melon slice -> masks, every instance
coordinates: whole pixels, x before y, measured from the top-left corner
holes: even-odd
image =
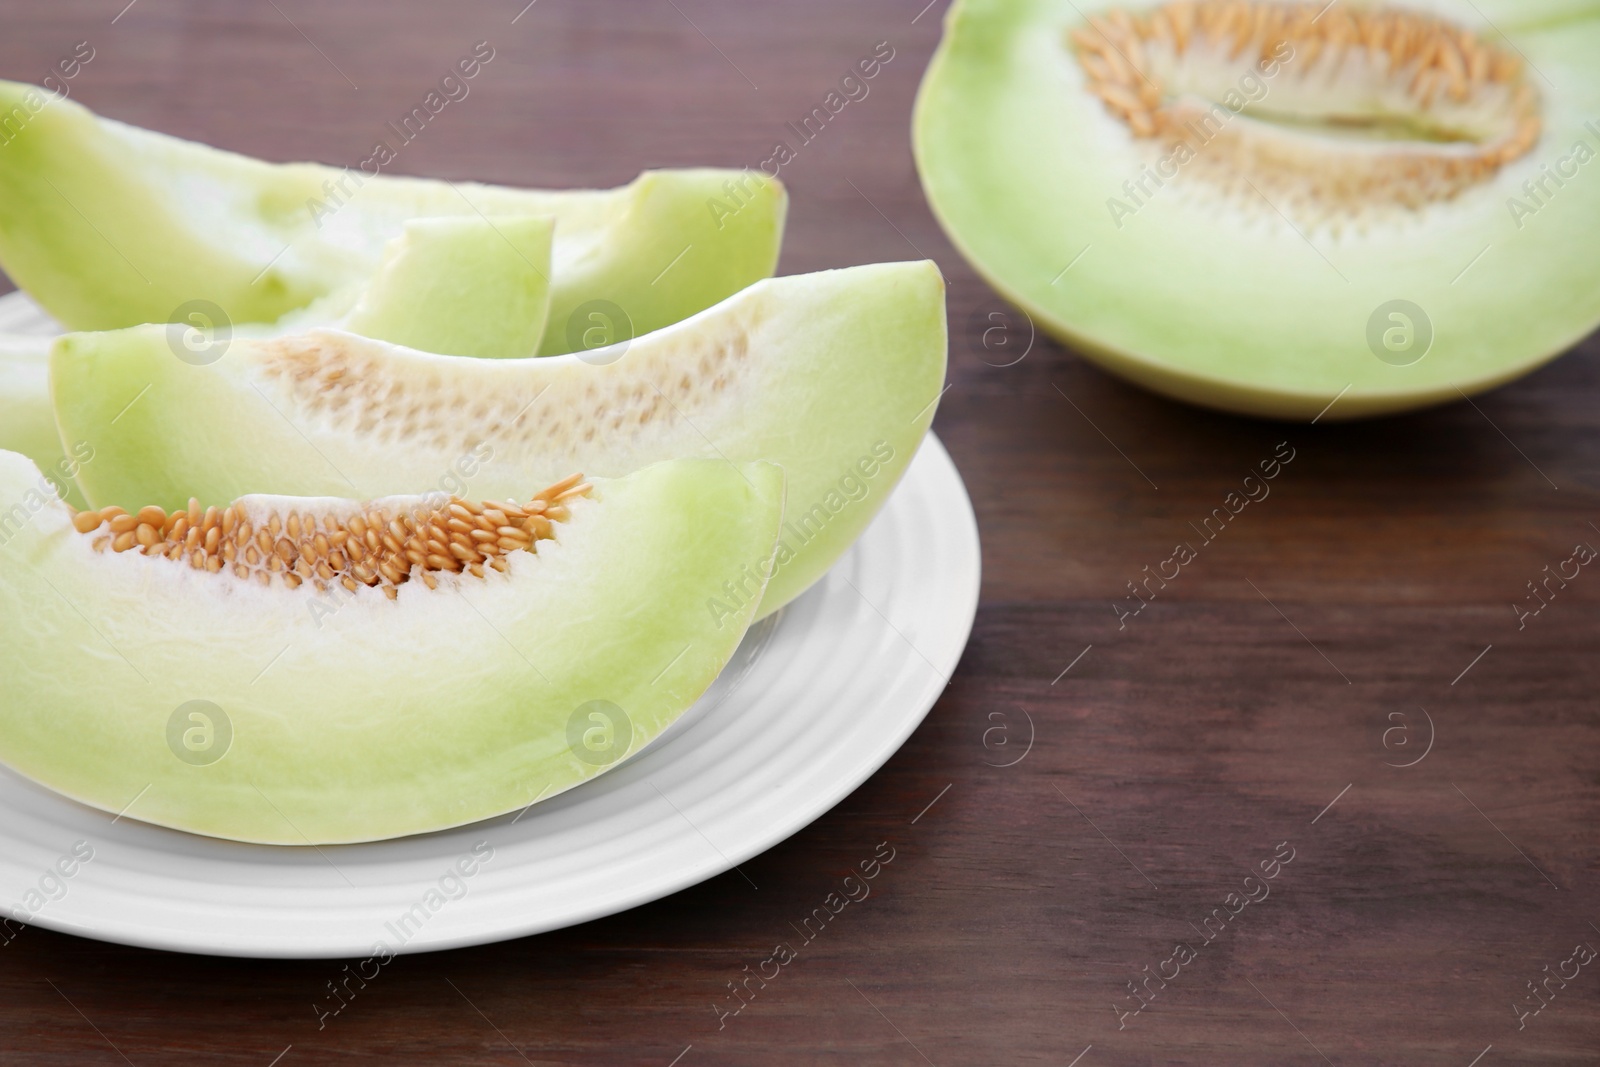
[[[676,322],[771,274],[776,265],[787,201],[782,185],[756,172],[700,169],[647,172],[625,187],[610,190],[541,191],[400,177],[308,163],[276,165],[97,117],[84,107],[27,85],[0,81],[0,266],[56,318],[74,329],[110,329],[166,320],[183,304],[200,299],[219,306],[234,323],[269,322],[374,276],[388,243],[410,219],[442,217],[548,216],[555,220],[550,321],[542,353],[567,352],[567,322],[596,300],[622,310],[636,335]]]
[[[554,220],[543,216],[511,217],[492,222],[475,216],[414,219],[405,223],[403,234],[391,241],[374,277],[365,285],[353,306],[334,325],[356,333],[426,351],[489,358],[524,357],[538,354],[547,325],[551,298],[550,269]]]
[[[616,477],[663,459],[685,457],[777,462],[786,470],[788,517],[762,614],[778,609],[816,580],[865,528],[909,462],[933,417],[944,375],[946,344],[943,280],[931,261],[874,265],[762,281],[698,316],[626,343],[556,358],[479,360],[428,354],[327,329],[275,340],[236,339],[217,362],[196,367],[172,358],[162,327],[70,335],[59,340],[51,360],[56,414],[64,439],[88,441],[97,458],[80,471],[79,484],[94,505],[180,507],[190,495],[227,500],[248,492],[369,497],[430,489],[462,474],[462,458],[473,456],[470,491],[496,497],[551,481],[572,469]],[[733,577],[723,601],[731,607],[757,595],[751,580]]]
[[[0,334],[0,450],[22,453],[37,465],[53,493],[76,507],[84,506],[84,500],[74,481],[83,460],[92,457],[92,449],[83,444],[70,456],[62,447],[50,401],[49,388],[49,355],[53,340],[47,337]]]
[[[746,560],[760,569],[773,552],[781,515],[782,474],[772,465],[689,460],[658,464],[623,478],[580,485],[571,477],[516,505],[437,494],[367,501],[254,496],[221,508],[76,513],[59,501],[26,498],[41,474],[24,456],[0,452],[0,500],[30,500],[0,519],[0,760],[31,779],[106,811],[201,834],[273,844],[357,842],[437,830],[516,810],[595,776],[651,741],[705,690],[731,656],[752,616],[753,604],[713,620],[706,604]]]
[[[369,336],[434,351],[477,357],[531,356],[538,351],[550,306],[548,277],[552,223],[545,217],[506,217],[493,222],[475,217],[410,220],[401,235],[390,241],[376,275],[369,283],[326,298],[270,326],[244,325],[239,332],[261,338],[312,325],[330,324]],[[73,478],[94,452],[85,442],[73,441],[69,455],[59,437],[49,392],[49,358],[53,337],[0,332],[0,449],[19,452],[33,460],[54,486],[55,493],[76,507],[85,504]],[[206,363],[219,356],[233,339],[233,328],[221,309],[200,300],[184,306],[167,329],[167,343],[174,356],[189,362]]]
[[[428,351],[484,358],[536,356],[547,325],[550,302],[550,262],[554,220],[543,216],[508,216],[493,220],[474,216],[413,219],[405,222],[402,233],[388,242],[373,277],[355,282],[269,324],[234,324],[225,309],[204,300],[187,301],[169,319],[168,337],[176,356],[188,362],[210,362],[236,335],[260,338],[278,336],[320,326],[330,326]]]
[[[1307,0],[956,0],[918,98],[913,133],[919,170],[932,207],[955,243],[986,279],[1048,330],[1108,369],[1170,396],[1242,413],[1291,418],[1351,418],[1451,401],[1517,377],[1573,345],[1600,322],[1600,50],[1600,4],[1590,0],[1432,0],[1425,4]]]

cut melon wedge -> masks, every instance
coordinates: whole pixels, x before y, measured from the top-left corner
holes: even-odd
[[[550,278],[554,220],[545,216],[507,216],[493,220],[475,216],[408,219],[399,235],[388,241],[373,276],[349,285],[270,324],[248,323],[235,325],[225,309],[204,300],[189,301],[170,317],[168,335],[177,356],[190,362],[210,362],[235,335],[266,338],[327,326],[432,352],[486,358],[537,356],[548,322],[551,294]]]
[[[435,495],[370,501],[250,496],[225,509],[80,513],[49,499],[0,528],[0,761],[35,781],[102,810],[199,834],[285,845],[357,842],[437,830],[517,810],[598,774],[650,742],[706,689],[737,648],[754,604],[714,618],[707,605],[742,562],[770,559],[781,518],[782,474],[772,465],[688,460],[661,464],[586,488],[568,480],[517,506]],[[0,452],[0,500],[23,500],[41,473],[23,456]],[[456,546],[440,556],[428,539]]]
[[[475,217],[412,219],[388,245],[376,275],[369,282],[330,296],[269,326],[244,324],[239,333],[262,338],[325,324],[428,351],[475,357],[525,357],[537,354],[548,319],[552,220],[544,217],[508,217],[493,221]],[[62,448],[49,395],[49,357],[53,337],[0,333],[0,449],[19,452],[34,460],[56,485],[58,494],[76,507],[85,503],[73,479],[93,450],[77,441],[70,456]],[[168,347],[180,359],[201,364],[213,360],[233,341],[234,329],[223,310],[199,300],[186,305],[167,328]]]
[[[525,357],[538,354],[547,326],[551,297],[550,275],[554,220],[543,216],[513,217],[492,221],[475,217],[414,219],[407,222],[402,235],[390,242],[377,272],[352,307],[335,325],[358,334],[432,352],[489,358]]]
[[[53,485],[55,494],[75,506],[84,506],[84,500],[74,481],[82,456],[69,457],[62,447],[49,397],[49,355],[53,340],[47,337],[0,334],[0,450],[22,453],[33,461]]]
[[[77,103],[20,83],[0,82],[0,116],[7,117],[0,146],[0,266],[56,318],[74,329],[109,329],[169,320],[177,308],[196,299],[215,303],[234,323],[269,322],[370,278],[408,219],[443,217],[549,216],[555,220],[550,321],[542,353],[567,352],[567,321],[598,300],[622,309],[634,335],[658,329],[707,307],[772,273],[777,260],[787,202],[782,185],[756,172],[700,169],[647,172],[625,187],[609,190],[540,191],[392,176],[306,163],[276,165],[98,117]]]
[[[328,297],[272,326],[243,326],[241,333],[263,338],[316,325],[329,325],[430,351],[477,357],[529,356],[537,353],[548,317],[551,220],[542,217],[506,218],[493,223],[474,217],[411,220],[400,237],[391,240],[376,276],[365,286]],[[76,507],[85,503],[73,479],[93,450],[76,441],[69,457],[62,448],[49,395],[49,355],[54,338],[0,332],[0,449],[19,452],[34,460],[57,486],[58,494]],[[203,363],[216,358],[233,339],[233,328],[219,308],[198,302],[186,306],[166,332],[169,349],[181,360]]]
[[[946,341],[943,280],[933,262],[874,265],[766,280],[689,320],[615,346],[551,359],[481,360],[432,355],[327,329],[270,341],[235,339],[218,361],[199,367],[173,358],[162,327],[70,335],[59,340],[52,357],[53,394],[63,439],[88,441],[97,457],[79,473],[79,484],[94,505],[181,507],[188,496],[227,500],[249,492],[367,497],[432,489],[459,475],[462,457],[480,456],[467,483],[473,493],[499,497],[577,470],[617,477],[661,460],[680,457],[776,462],[786,470],[788,522],[761,613],[775,611],[819,578],[866,526],[907,466],[934,415],[944,376]],[[730,607],[755,595],[750,582],[734,577],[723,600]]]

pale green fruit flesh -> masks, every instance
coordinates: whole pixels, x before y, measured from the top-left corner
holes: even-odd
[[[83,507],[84,500],[74,481],[81,456],[69,457],[62,448],[49,397],[49,352],[53,342],[51,338],[0,334],[0,449],[20,453],[32,460],[49,479],[55,493],[74,506]]]
[[[1051,332],[1108,369],[1167,395],[1237,412],[1288,418],[1351,418],[1452,400],[1512,379],[1568,348],[1600,321],[1600,88],[1600,6],[1590,0],[1511,4],[1440,0],[1425,9],[1501,51],[1527,60],[1519,77],[1534,91],[1541,132],[1529,150],[1450,195],[1339,197],[1337,183],[1354,157],[1393,159],[1391,152],[1471,153],[1505,115],[1505,100],[1458,102],[1442,89],[1425,109],[1404,88],[1415,66],[1394,75],[1362,45],[1299,52],[1268,77],[1257,66],[1259,41],[1243,44],[1235,60],[1216,48],[1173,70],[1150,47],[1139,55],[1166,94],[1181,91],[1224,105],[1226,135],[1196,140],[1192,160],[1173,159],[1174,136],[1142,137],[1099,96],[1068,34],[1117,7],[1148,17],[1156,5],[1085,0],[957,0],[919,96],[913,130],[919,169],[931,204],[952,239],[989,282]],[[1320,16],[1325,29],[1396,8],[1341,2]],[[1452,145],[1422,137],[1441,138],[1451,122],[1459,123]],[[1272,172],[1275,161],[1287,158],[1304,170]],[[1237,150],[1247,135],[1261,155]],[[1431,348],[1415,347],[1431,326]]]
[[[813,584],[866,527],[911,459],[933,417],[943,380],[947,346],[942,278],[931,261],[873,265],[763,281],[691,319],[613,347],[552,358],[488,361],[433,355],[328,330],[274,340],[235,339],[216,362],[198,367],[173,358],[162,327],[66,336],[52,355],[53,392],[63,439],[88,442],[97,457],[78,473],[80,487],[95,505],[184,507],[188,498],[230,499],[248,492],[365,497],[466,485],[473,496],[497,497],[574,472],[615,477],[677,456],[778,463],[786,470],[788,520],[761,612],[770,613]],[[738,571],[722,601],[735,608],[756,595]]]
[[[189,328],[168,333],[174,345],[186,349],[185,358],[201,361],[236,332],[251,337],[274,337],[325,325],[427,351],[484,358],[526,357],[538,354],[548,322],[554,220],[546,216],[448,217],[408,219],[401,234],[388,241],[374,274],[289,313],[273,324],[234,324],[224,310],[200,300],[186,304],[169,322]]]
[[[510,217],[493,222],[474,216],[408,220],[403,235],[392,242],[374,278],[338,326],[352,332],[426,351],[489,358],[520,357],[538,354],[549,315],[553,220],[547,217]]]
[[[754,606],[715,619],[706,605],[743,560],[760,566],[773,552],[781,515],[782,473],[772,465],[689,460],[659,464],[617,480],[599,480],[536,552],[511,552],[508,573],[437,575],[437,588],[407,581],[394,600],[365,585],[346,598],[246,580],[135,551],[96,550],[63,503],[30,495],[41,475],[24,456],[0,452],[0,501],[17,502],[0,520],[0,757],[22,775],[99,809],[200,834],[274,844],[356,842],[436,830],[513,811],[593,777],[623,755],[647,744],[699,697],[734,653]],[[238,504],[255,515],[287,510],[349,515],[352,502],[254,497]],[[592,700],[622,709],[592,720],[583,710]],[[610,730],[596,745],[588,731]]]
[[[567,352],[567,322],[589,301],[606,301],[622,309],[637,335],[676,322],[770,274],[776,265],[787,202],[782,185],[755,172],[697,169],[646,172],[629,185],[611,190],[540,191],[372,174],[314,164],[276,165],[97,117],[74,101],[55,98],[32,86],[0,81],[0,266],[58,320],[75,329],[110,329],[166,320],[184,303],[202,299],[218,305],[233,323],[270,322],[374,275],[389,242],[411,218],[545,216],[554,219],[549,320],[541,352]]]

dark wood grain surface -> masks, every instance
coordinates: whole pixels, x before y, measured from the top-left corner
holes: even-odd
[[[950,279],[951,386],[935,423],[970,486],[984,539],[983,599],[970,649],[929,719],[883,770],[817,823],[745,866],[759,890],[734,873],[602,922],[490,947],[401,959],[320,1030],[313,1005],[338,968],[327,963],[228,961],[132,950],[31,929],[0,951],[0,1063],[422,1064],[1319,1065],[1591,1064],[1600,1059],[1600,967],[1586,967],[1520,1025],[1514,1008],[1583,941],[1600,947],[1599,577],[1586,570],[1521,630],[1511,605],[1580,542],[1600,543],[1600,347],[1595,343],[1478,402],[1362,425],[1291,426],[1235,419],[1174,405],[1119,383],[1043,338],[1015,365],[978,343],[966,324],[1001,304],[954,252],[921,197],[908,146],[908,112],[944,6],[919,0],[553,0],[455,3],[184,0],[0,3],[0,75],[37,81],[82,39],[96,49],[73,95],[112,117],[272,158],[352,163],[477,39],[497,53],[465,99],[402,153],[396,172],[546,186],[612,186],[647,166],[756,165],[856,60],[887,40],[896,55],[870,89],[782,172],[793,197],[783,273],[929,255]],[[897,851],[866,900],[850,908],[737,1015],[718,1019],[729,988],[883,840]],[[1294,457],[1277,479],[1123,628],[1112,606],[1284,441]],[[1196,952],[1136,1016],[1128,983],[1172,968],[1175,942]],[[1293,851],[1269,883],[1243,881],[1261,863]],[[1271,894],[1242,908],[1229,893]]]

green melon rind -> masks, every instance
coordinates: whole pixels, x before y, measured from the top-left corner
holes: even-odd
[[[235,323],[270,322],[372,275],[387,243],[412,218],[449,216],[547,215],[555,219],[550,320],[543,353],[566,352],[567,321],[586,301],[607,300],[627,312],[635,334],[660,328],[702,309],[773,273],[788,203],[782,184],[753,171],[690,169],[645,172],[627,186],[609,190],[541,191],[393,176],[307,163],[278,165],[100,118],[77,103],[24,84],[0,81],[0,266],[58,320],[74,329],[110,329],[168,320],[185,301],[209,300]]]
[[[811,585],[859,536],[901,476],[933,418],[943,383],[947,348],[943,279],[931,261],[872,265],[762,281],[697,316],[609,351],[526,360],[479,360],[428,354],[328,330],[272,341],[235,338],[217,362],[197,367],[174,358],[161,326],[65,336],[51,355],[57,421],[67,439],[88,441],[97,457],[79,473],[79,484],[94,505],[185,507],[188,499],[228,500],[247,492],[365,497],[436,489],[462,477],[474,495],[497,498],[580,471],[616,477],[663,459],[685,457],[776,462],[786,470],[788,523],[761,614],[769,614]],[[343,357],[352,396],[390,398],[374,407],[314,411],[285,378],[264,376],[263,361],[290,348]],[[729,607],[752,594],[736,576]]]
[[[771,554],[781,518],[782,474],[772,465],[685,461],[661,464],[597,487],[537,555],[514,553],[510,575],[460,580],[460,591],[406,583],[395,602],[368,588],[330,613],[312,611],[311,589],[268,588],[134,553],[95,552],[59,502],[32,508],[22,526],[0,528],[0,759],[14,770],[81,802],[151,823],[234,840],[290,845],[357,842],[431,831],[499,815],[560,792],[607,769],[578,758],[568,744],[568,720],[586,701],[607,700],[624,710],[632,726],[631,754],[648,743],[704,692],[733,653],[751,619],[753,604],[714,621],[706,606],[737,561]],[[232,724],[233,740],[222,759],[207,766],[190,765],[169,749],[168,724],[177,708],[198,698],[218,705]],[[24,456],[0,452],[0,501],[20,500],[41,476]]]
[[[1066,30],[1114,0],[959,0],[947,14],[945,35],[919,91],[913,126],[914,149],[928,201],[955,245],[993,287],[1094,362],[1165,395],[1234,412],[1271,417],[1349,419],[1447,402],[1512,380],[1566,350],[1600,323],[1600,257],[1574,236],[1600,230],[1600,161],[1592,162],[1519,231],[1505,201],[1525,180],[1580,140],[1600,152],[1600,84],[1592,62],[1600,47],[1600,5],[1589,3],[1527,8],[1522,21],[1551,28],[1512,31],[1513,43],[1562,90],[1547,93],[1546,134],[1530,155],[1504,169],[1501,178],[1402,228],[1318,238],[1326,259],[1292,228],[1265,220],[1248,227],[1230,213],[1204,209],[1165,189],[1117,229],[1105,204],[1124,179],[1138,177],[1137,160],[1109,173],[1092,161],[1127,158],[1128,131],[1082,88],[1082,71],[1062,44]],[[1436,333],[1429,355],[1405,368],[1382,362],[1366,347],[1366,323],[1381,303],[1409,299],[1428,312]],[[1428,8],[1478,28],[1484,21],[1467,3],[1435,3]]]

